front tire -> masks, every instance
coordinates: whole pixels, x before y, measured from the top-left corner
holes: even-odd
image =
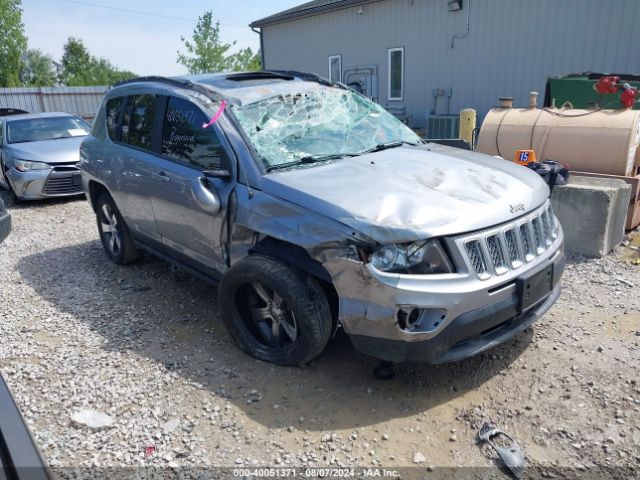
[[[277,260],[261,255],[251,255],[239,261],[224,275],[218,289],[218,302],[225,325],[240,348],[250,355],[261,360],[282,365],[304,365],[322,353],[328,342],[331,334],[332,320],[330,307],[322,289],[315,279]]]
[[[127,226],[124,221],[111,196],[107,193],[103,193],[97,198],[96,205],[97,225],[101,241],[106,252],[110,259],[116,264],[122,265],[134,262],[140,259],[144,255],[143,251],[136,248]]]

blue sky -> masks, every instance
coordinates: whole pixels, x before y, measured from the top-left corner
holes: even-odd
[[[210,9],[221,24],[221,37],[224,42],[238,41],[233,50],[248,46],[256,50],[259,46],[259,37],[247,27],[249,22],[305,2],[302,0],[211,0],[207,1],[185,0],[22,0],[24,25],[30,48],[38,48],[51,55],[56,61],[61,57],[64,43],[69,36],[82,38],[92,54],[106,58],[119,67],[140,74],[176,75],[185,73],[185,69],[176,63],[176,51],[182,47],[180,36],[190,38],[198,17]],[[145,15],[113,10],[117,8],[152,13],[159,16]],[[101,8],[93,5],[109,6],[113,9]]]

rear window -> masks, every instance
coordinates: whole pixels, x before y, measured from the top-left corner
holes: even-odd
[[[152,95],[147,94],[134,97],[133,104],[129,121],[127,143],[130,145],[148,150],[152,150],[152,145],[153,131],[157,107],[157,95]]]
[[[118,122],[120,117],[121,112],[123,108],[124,102],[123,103],[124,98],[121,97],[111,99],[107,102],[106,109],[106,121],[108,133],[111,140],[118,141],[120,140],[120,134]]]
[[[63,116],[59,117],[43,117],[27,119],[13,120],[7,120],[7,143],[12,144],[33,142],[75,137],[88,135],[90,130],[90,125],[79,117],[69,116]]]

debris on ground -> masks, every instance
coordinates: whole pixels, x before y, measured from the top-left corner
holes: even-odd
[[[513,473],[516,478],[520,478],[523,469],[526,463],[524,454],[518,445],[512,437],[493,426],[485,422],[478,432],[477,444],[485,442],[493,448],[499,456],[505,466]]]
[[[95,430],[99,430],[109,428],[113,425],[113,420],[110,416],[95,410],[88,409],[76,412],[71,415],[71,420],[75,425],[80,427],[85,426]]]

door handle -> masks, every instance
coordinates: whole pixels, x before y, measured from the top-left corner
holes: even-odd
[[[164,183],[166,183],[170,181],[170,177],[163,171],[158,171],[160,172],[154,172],[153,175],[156,179]]]

